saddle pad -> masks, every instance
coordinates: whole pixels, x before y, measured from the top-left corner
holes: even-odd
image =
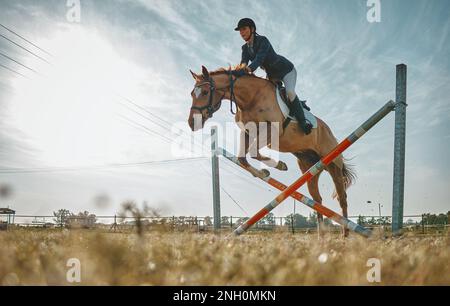
[[[287,118],[289,117],[293,122],[297,122],[296,118],[291,116],[289,116],[289,109],[285,102],[283,101],[279,92],[278,88],[276,88],[276,95],[278,104],[281,110],[284,117]],[[315,116],[310,112],[304,108],[303,108],[305,116],[305,119],[309,121],[312,124],[313,128],[317,128],[317,120]]]

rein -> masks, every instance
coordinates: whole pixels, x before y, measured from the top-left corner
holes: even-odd
[[[234,80],[233,80],[231,71],[229,74],[230,84],[230,110],[231,114],[235,115],[236,113],[236,111],[233,111],[233,104],[234,102],[237,109],[237,105],[236,98],[234,92],[234,84],[238,78],[237,78]]]

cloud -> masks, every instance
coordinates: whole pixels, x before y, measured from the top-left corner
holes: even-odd
[[[183,40],[188,40],[194,42],[194,43],[198,41],[201,35],[191,24],[190,22],[186,21],[180,12],[181,12],[185,4],[181,4],[182,2],[178,2],[162,0],[139,0],[138,2],[142,5],[148,10],[157,13],[157,15],[163,18],[167,23],[167,28],[171,27],[170,28],[174,33],[178,34],[178,39]],[[179,6],[175,7],[176,3]]]

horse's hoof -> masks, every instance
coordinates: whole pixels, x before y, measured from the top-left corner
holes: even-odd
[[[262,169],[261,171],[262,175],[261,178],[265,178],[270,176],[270,172],[266,169]]]
[[[250,166],[250,165],[245,157],[239,157],[238,160],[241,166],[246,167],[246,168]]]
[[[276,167],[276,169],[280,170],[281,171],[287,171],[288,169],[287,165],[283,161],[279,161]]]

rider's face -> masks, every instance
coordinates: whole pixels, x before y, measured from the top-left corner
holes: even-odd
[[[241,37],[242,37],[246,42],[250,40],[251,38],[251,28],[247,26],[239,29]]]

